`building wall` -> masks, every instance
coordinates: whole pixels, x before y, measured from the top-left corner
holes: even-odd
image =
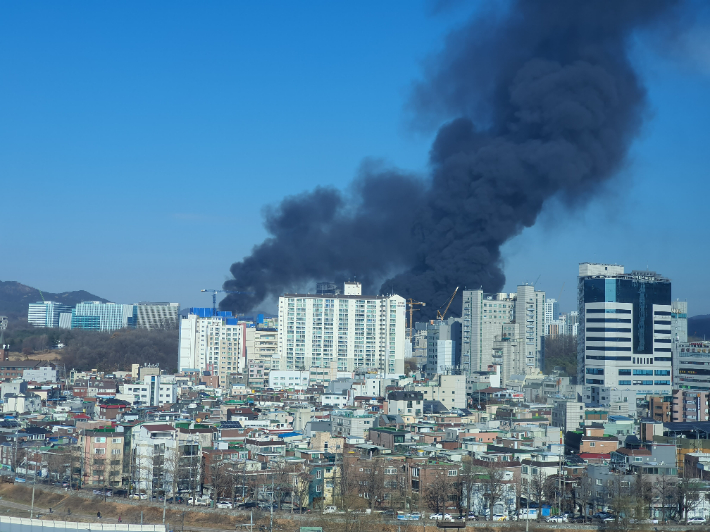
[[[103,331],[112,331],[127,328],[134,328],[136,321],[136,309],[134,305],[129,305],[112,303],[90,302],[83,302],[78,304],[72,312],[72,329],[85,329]]]
[[[246,367],[246,334],[247,324],[226,316],[206,317],[201,317],[195,314],[190,314],[180,320],[180,333],[178,363],[179,371],[183,371],[187,369],[197,369],[201,371],[209,371],[220,377],[220,384],[224,385],[223,378],[232,373],[242,373]]]
[[[135,304],[137,315],[136,328],[152,330],[155,329],[177,329],[179,317],[179,303],[151,303],[143,302]]]
[[[666,394],[670,392],[672,383],[671,344],[671,282],[653,272],[632,272],[626,275],[621,266],[595,265],[580,264],[580,275],[578,279],[578,310],[581,324],[578,336],[578,381],[592,386],[593,391],[602,387],[633,387],[638,397],[652,394]],[[603,273],[602,267],[612,268],[611,273]],[[592,396],[592,402],[598,401]]]
[[[673,363],[674,387],[682,389],[702,391],[710,391],[710,341],[680,342],[674,340],[673,347]]]
[[[370,296],[344,295],[324,296],[297,294],[288,294],[279,298],[279,318],[278,349],[281,370],[306,370],[312,367],[336,367],[338,371],[352,371],[358,368],[376,368],[388,373],[402,374],[404,370],[405,340],[405,299],[399,296]]]
[[[50,301],[29,304],[28,313],[28,322],[35,327],[59,328],[60,324],[60,313],[72,313],[72,306]]]

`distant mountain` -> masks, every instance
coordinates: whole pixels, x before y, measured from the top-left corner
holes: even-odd
[[[42,301],[42,295],[44,296],[44,300],[58,302],[73,306],[83,301],[96,301],[107,302],[108,300],[99,297],[83,290],[59,293],[42,292],[41,296],[38,289],[25,285],[15,281],[0,281],[0,315],[5,315],[13,319],[27,316],[28,308],[29,303],[33,303],[38,301]]]
[[[699,339],[707,338],[710,339],[710,314],[706,315],[700,315],[692,317],[688,319],[688,336]]]

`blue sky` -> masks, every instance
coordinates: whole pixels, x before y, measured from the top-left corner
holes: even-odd
[[[261,207],[323,183],[346,188],[364,158],[373,157],[410,170],[424,173],[433,132],[413,132],[407,128],[406,102],[410,84],[421,75],[421,62],[438,49],[446,32],[468,17],[467,4],[432,18],[429,2],[297,2],[0,3],[0,193],[2,213],[0,280],[15,280],[49,291],[85,289],[114,301],[178,301],[184,306],[208,306],[211,300],[198,290],[221,287],[231,265],[265,237],[261,222]],[[689,300],[690,314],[710,313],[710,290],[705,273],[710,252],[706,242],[709,162],[707,125],[710,121],[708,52],[701,39],[689,39],[681,60],[669,54],[659,56],[641,40],[633,53],[648,87],[653,115],[633,149],[628,166],[605,195],[574,213],[551,203],[537,224],[504,246],[508,289],[539,278],[538,287],[561,299],[564,311],[572,309],[578,261],[611,262],[660,271],[674,281],[674,297]]]

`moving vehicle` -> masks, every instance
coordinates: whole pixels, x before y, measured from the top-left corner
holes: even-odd
[[[437,513],[435,514],[431,514],[428,519],[434,520],[449,521],[453,521],[453,517],[449,514],[445,514]]]
[[[259,507],[258,503],[254,502],[247,502],[239,505],[238,506],[239,509],[251,509]]]
[[[546,522],[551,523],[559,523],[566,522],[568,521],[567,517],[563,516],[555,515],[556,516],[551,516],[547,518],[546,517]]]

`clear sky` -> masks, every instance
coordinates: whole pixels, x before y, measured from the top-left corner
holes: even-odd
[[[109,3],[5,2],[0,4],[0,281],[14,280],[51,292],[84,289],[117,302],[178,301],[183,306],[210,306],[211,300],[200,288],[220,288],[231,266],[266,236],[261,224],[261,207],[320,184],[346,187],[364,158],[375,157],[409,170],[424,172],[433,132],[413,132],[407,128],[406,103],[411,82],[421,75],[422,61],[439,48],[446,33],[471,14],[467,3],[433,17],[428,2],[154,2]],[[673,279],[674,297],[688,300],[690,315],[710,313],[710,287],[706,271],[710,255],[707,239],[709,197],[710,50],[705,30],[696,27],[680,51],[657,50],[640,39],[633,54],[649,90],[652,114],[623,174],[611,184],[609,192],[577,212],[550,204],[537,225],[509,242],[504,249],[509,291],[522,282],[535,282],[552,297],[561,297],[563,311],[574,309],[577,263],[584,261],[621,263],[631,269],[651,268]]]

